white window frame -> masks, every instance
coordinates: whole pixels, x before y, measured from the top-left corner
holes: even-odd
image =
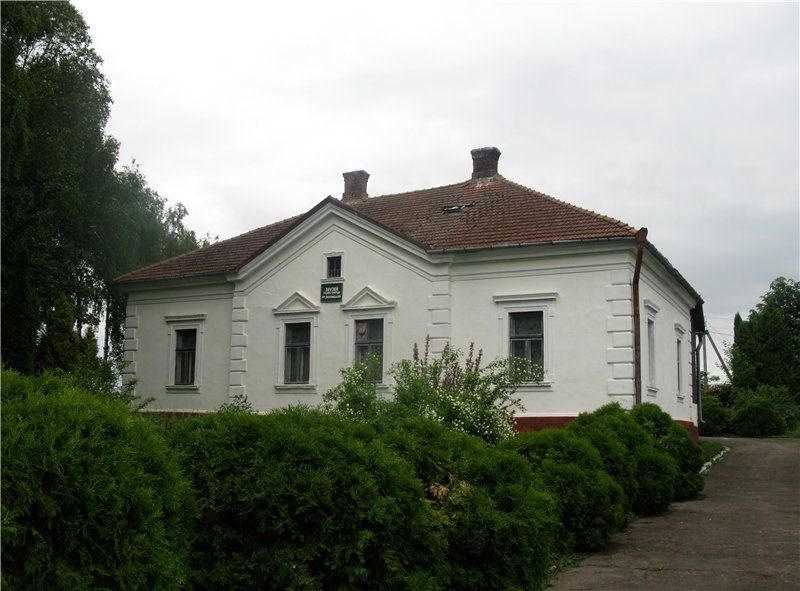
[[[677,382],[676,386],[677,394],[677,398],[682,401],[685,397],[684,377],[685,369],[685,352],[686,348],[685,339],[686,330],[681,324],[675,323],[675,338],[673,341],[675,344],[676,364],[675,368],[677,376]]]
[[[658,334],[656,326],[656,318],[660,308],[656,304],[649,300],[644,300],[645,313],[645,322],[647,349],[647,366],[648,370],[647,393],[651,396],[656,396],[659,389],[658,384],[657,349],[656,335]],[[651,322],[652,324],[652,335],[651,332]]]
[[[323,283],[330,282],[336,283],[345,281],[345,255],[344,251],[332,251],[323,253],[322,258],[322,266],[321,277]],[[328,269],[328,258],[337,256],[341,258],[340,265],[341,273],[339,277],[328,277],[327,273]]]
[[[504,295],[494,295],[493,299],[498,308],[499,343],[498,349],[506,360],[510,357],[510,314],[524,312],[542,312],[543,328],[543,348],[544,376],[542,382],[538,383],[531,382],[522,385],[521,390],[550,388],[556,380],[556,373],[553,353],[554,349],[554,310],[558,295],[555,291],[541,293]]]
[[[196,315],[165,316],[165,321],[168,328],[168,340],[169,344],[168,359],[168,373],[166,377],[166,389],[176,391],[200,391],[202,379],[202,370],[204,331],[206,315],[201,313]],[[194,384],[175,384],[177,330],[191,330],[196,330],[195,364]]]
[[[279,313],[277,326],[275,372],[274,387],[278,390],[302,390],[317,391],[317,363],[319,315],[318,311],[298,311],[296,312],[283,312]],[[309,383],[285,383],[285,376],[286,324],[310,323]]]
[[[375,385],[379,388],[389,388],[389,368],[392,358],[391,347],[394,317],[392,309],[387,307],[382,309],[376,308],[360,311],[352,310],[346,311],[345,331],[347,336],[345,340],[347,348],[346,357],[349,368],[355,364],[355,352],[356,342],[355,328],[358,320],[383,319],[383,346],[382,373],[380,383]]]

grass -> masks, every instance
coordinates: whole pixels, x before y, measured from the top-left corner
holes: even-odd
[[[700,444],[702,452],[702,460],[704,464],[709,461],[724,449],[724,445],[718,442],[714,441],[701,440]]]

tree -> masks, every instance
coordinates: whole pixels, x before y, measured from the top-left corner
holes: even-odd
[[[141,172],[134,166],[117,170],[118,142],[104,132],[112,104],[107,82],[100,70],[102,61],[92,47],[86,24],[76,9],[67,2],[4,2],[2,13],[2,317],[3,363],[26,373],[35,369],[34,356],[43,321],[63,294],[67,299],[79,334],[85,325],[96,326],[105,310],[115,351],[120,353],[125,302],[112,286],[113,277],[146,264],[198,247],[196,236],[182,224],[187,211],[181,204],[167,208],[165,199],[149,188]]]
[[[733,383],[736,388],[755,389],[760,385],[785,386],[800,402],[800,282],[780,277],[771,283],[769,291],[762,297],[762,301],[750,313],[746,321],[737,313],[734,324],[734,343],[732,349]]]

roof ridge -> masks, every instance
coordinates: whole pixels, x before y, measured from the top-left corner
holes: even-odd
[[[470,183],[470,179],[458,182],[439,186],[436,186],[397,193],[390,193],[371,197],[368,199],[357,203],[354,205],[358,205],[361,203],[365,203],[373,200],[391,197],[396,197],[429,191],[445,189]]]
[[[566,206],[574,210],[594,216],[594,217],[614,224],[634,234],[636,233],[637,229],[622,221],[612,217],[604,215],[589,209],[581,207],[560,199],[556,198],[537,190],[510,180],[498,174],[497,176],[507,183],[531,192],[535,193],[540,196],[562,205]]]

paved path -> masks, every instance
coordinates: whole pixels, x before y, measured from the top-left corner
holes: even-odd
[[[652,518],[641,518],[615,536],[604,551],[586,555],[577,566],[569,567],[551,581],[550,591],[652,590],[709,591],[800,591],[800,447],[798,440],[714,438],[731,448],[731,452],[709,471],[704,493],[694,501],[674,503],[667,514]]]

